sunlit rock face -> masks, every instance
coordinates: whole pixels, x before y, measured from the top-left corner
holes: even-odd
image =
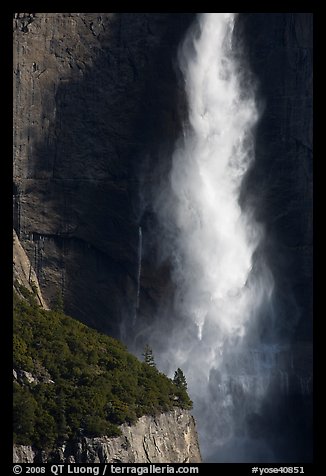
[[[177,410],[153,417],[143,416],[135,424],[130,426],[126,424],[121,426],[122,436],[114,438],[103,437],[93,438],[81,438],[73,442],[66,443],[61,446],[50,451],[38,451],[29,446],[15,445],[13,452],[13,463],[55,462],[68,463],[187,463],[200,463],[201,459],[194,419],[187,410]]]

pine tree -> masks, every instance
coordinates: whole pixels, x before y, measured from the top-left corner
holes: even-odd
[[[175,372],[173,381],[176,386],[181,389],[187,390],[187,384],[185,376],[183,372],[179,367]]]
[[[145,347],[143,354],[142,354],[144,358],[144,362],[150,366],[156,368],[156,365],[154,359],[153,352],[150,346],[147,344]]]
[[[185,376],[183,372],[179,367],[175,372],[173,382],[174,383],[176,387],[175,396],[174,400],[178,401],[178,406],[181,406],[181,408],[190,409],[192,408],[192,401],[191,401],[187,392],[187,384]]]

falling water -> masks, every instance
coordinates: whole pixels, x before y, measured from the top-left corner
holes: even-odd
[[[138,236],[139,234],[138,243],[138,265],[137,284],[137,294],[136,307],[136,311],[137,311],[139,307],[140,289],[141,272],[142,262],[142,229],[140,226],[139,229]]]
[[[254,256],[264,231],[255,221],[251,210],[241,208],[239,201],[242,180],[254,158],[254,128],[258,117],[253,88],[242,89],[242,70],[235,58],[232,42],[235,13],[208,13],[200,15],[197,23],[187,36],[179,51],[179,61],[188,102],[188,122],[174,152],[169,182],[162,187],[156,198],[156,208],[165,236],[164,254],[171,258],[175,288],[173,311],[175,317],[165,336],[159,323],[151,332],[151,342],[160,349],[157,359],[165,370],[171,372],[179,366],[185,371],[197,419],[203,452],[211,458],[220,458],[219,448],[229,445],[234,449],[246,437],[244,428],[247,416],[259,410],[259,403],[270,385],[277,349],[260,343],[259,339],[250,333],[271,296],[273,284],[270,274],[262,261],[258,265]]]

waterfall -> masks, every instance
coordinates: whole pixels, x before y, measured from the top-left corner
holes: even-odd
[[[255,259],[255,254],[263,235],[264,229],[255,221],[253,211],[239,204],[242,180],[254,159],[254,130],[258,117],[253,86],[243,88],[243,67],[236,58],[232,40],[235,17],[234,13],[208,13],[200,15],[181,46],[178,57],[188,103],[188,121],[174,151],[169,179],[156,194],[155,206],[162,228],[162,254],[170,258],[175,293],[172,308],[157,319],[150,332],[149,340],[158,351],[157,360],[165,371],[172,373],[177,367],[181,367],[187,376],[189,392],[193,400],[204,457],[214,461],[221,461],[222,449],[228,447],[232,454],[230,461],[237,461],[236,448],[240,441],[246,440],[247,418],[259,411],[260,402],[269,387],[278,349],[260,342],[259,335],[253,331],[272,295],[273,281],[269,271],[263,261]],[[246,449],[244,458],[255,458],[255,449],[252,454]],[[264,457],[270,457],[269,451],[262,443]]]
[[[142,229],[139,225],[138,234],[138,264],[137,283],[137,292],[136,309],[136,313],[139,307],[140,289],[141,272],[142,262]]]

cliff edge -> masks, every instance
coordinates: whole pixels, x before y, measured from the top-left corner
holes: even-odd
[[[36,461],[44,463],[49,462],[72,463],[194,463],[201,463],[201,458],[196,429],[194,419],[188,411],[180,409],[175,410],[155,417],[149,416],[142,416],[135,425],[130,426],[125,424],[120,426],[122,435],[114,438],[103,437],[93,438],[83,438],[70,445],[64,445],[51,454],[35,451],[31,446],[15,445],[13,452],[13,463],[32,463]]]

